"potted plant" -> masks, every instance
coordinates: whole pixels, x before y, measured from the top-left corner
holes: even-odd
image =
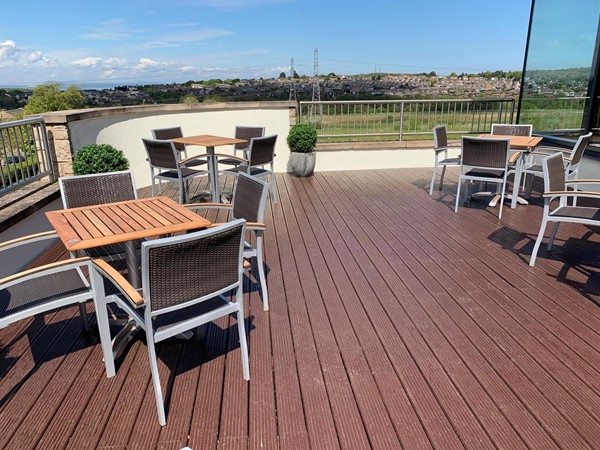
[[[290,149],[289,169],[296,175],[304,177],[312,175],[316,161],[316,155],[314,150],[317,140],[317,133],[315,128],[310,124],[296,124],[291,128],[287,137],[287,143]]]
[[[75,175],[81,175],[121,171],[129,169],[129,162],[122,151],[108,144],[91,144],[82,147],[76,152],[73,161],[73,171]]]

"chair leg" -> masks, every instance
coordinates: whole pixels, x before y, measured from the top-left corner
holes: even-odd
[[[460,177],[459,176],[457,187],[456,199],[455,208],[455,214],[458,210],[458,206],[460,198],[461,182],[462,181]]]
[[[107,310],[107,305],[104,288],[104,284],[102,276],[95,271],[97,270],[91,270],[90,277],[92,281],[92,286],[95,292],[94,299],[94,304],[96,312],[97,321],[101,343],[102,352],[105,365],[106,374],[108,378],[112,377],[116,374],[114,361],[114,357]]]
[[[443,187],[443,183],[445,175],[446,167],[448,166],[444,165],[442,167],[442,172],[441,174],[439,188],[437,188],[441,191]]]
[[[554,240],[558,229],[559,223],[560,222],[555,222],[551,233],[550,236],[547,248],[548,251],[551,251],[553,243]]]
[[[437,159],[436,159],[433,170],[432,175],[429,192],[429,195],[432,195],[434,187],[435,179],[437,172]],[[441,186],[440,187],[441,189]]]
[[[237,314],[238,329],[240,344],[240,349],[242,361],[243,375],[244,380],[248,381],[250,379],[249,364],[247,341],[246,336],[244,320],[244,312],[243,295],[241,287],[239,287],[236,295],[239,308]]]
[[[534,266],[537,255],[544,235],[547,223],[547,218],[548,217],[544,216],[540,228],[540,230],[533,249],[529,265],[532,267]]]
[[[269,309],[267,283],[265,274],[263,252],[263,240],[262,231],[256,231],[256,253],[256,259],[258,267],[259,283],[260,284],[263,303],[263,310],[268,311]]]
[[[159,422],[162,427],[166,424],[166,419],[159,376],[158,367],[155,349],[155,346],[152,334],[152,330],[148,329],[146,334],[147,338],[147,346],[153,384],[156,400],[157,410]]]
[[[505,196],[506,180],[506,176],[505,175],[504,181],[501,185],[501,194],[499,210],[499,223],[501,220],[503,208],[503,205]]]

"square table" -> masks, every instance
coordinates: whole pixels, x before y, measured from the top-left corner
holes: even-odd
[[[126,257],[130,282],[135,289],[142,287],[139,272],[139,258],[136,251],[135,240],[166,234],[204,228],[212,223],[166,196],[147,198],[46,212],[46,216],[68,251],[82,250],[115,243],[126,243]]]
[[[511,148],[518,148],[518,156],[516,156],[516,166],[513,184],[513,191],[511,201],[511,209],[515,209],[518,201],[524,204],[528,204],[527,201],[518,197],[520,181],[523,169],[524,160],[524,155],[532,150],[542,141],[543,137],[524,136],[502,135],[483,134],[479,137],[494,139],[509,139]]]
[[[210,177],[210,181],[211,201],[214,203],[220,203],[220,199],[218,179],[218,175],[217,158],[213,149],[217,146],[240,144],[244,144],[249,141],[242,139],[210,135],[196,135],[194,136],[190,136],[170,139],[172,142],[190,145],[204,146],[209,156],[208,159],[208,165]]]

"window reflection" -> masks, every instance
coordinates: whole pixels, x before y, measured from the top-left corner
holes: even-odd
[[[533,123],[535,132],[553,134],[581,133],[583,125],[584,114],[590,103],[589,90],[592,77],[592,66],[598,31],[600,11],[600,0],[574,0],[567,2],[563,0],[535,0],[533,9],[519,119],[519,123]]]

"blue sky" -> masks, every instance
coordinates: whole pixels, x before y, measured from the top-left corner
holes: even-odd
[[[473,0],[384,0],[339,2],[304,0],[103,0],[98,2],[58,0],[54,2],[4,2],[0,19],[0,85],[31,85],[51,81],[73,81],[86,84],[110,82],[116,84],[141,82],[164,83],[210,79],[274,77],[289,70],[290,58],[294,57],[296,70],[300,74],[312,75],[314,49],[319,48],[319,73],[354,74],[378,71],[400,73],[435,72],[442,74],[491,70],[521,70],[531,3],[526,0],[505,0],[501,3]]]

